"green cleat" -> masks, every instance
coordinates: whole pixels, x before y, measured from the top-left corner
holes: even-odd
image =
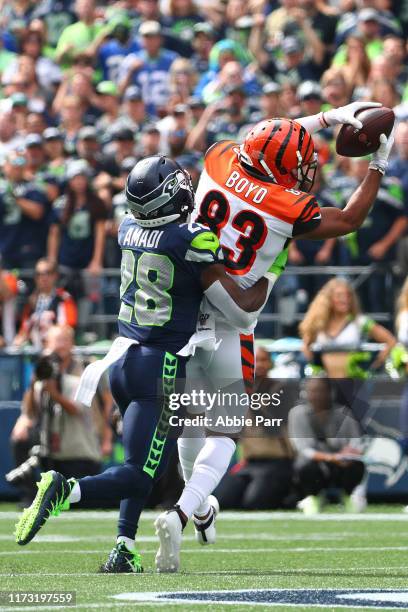
[[[141,564],[141,555],[135,551],[130,551],[124,542],[119,542],[111,552],[106,563],[100,567],[100,573],[143,573],[143,568]]]
[[[61,511],[69,509],[69,495],[75,482],[74,479],[67,480],[62,474],[54,471],[49,471],[41,474],[41,480],[37,484],[38,490],[37,494],[30,507],[24,510],[16,526],[15,534],[16,542],[20,545],[25,545],[29,543],[51,515],[58,516]]]

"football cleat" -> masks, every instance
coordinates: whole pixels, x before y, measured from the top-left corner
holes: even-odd
[[[367,498],[363,495],[359,494],[359,492],[354,492],[350,495],[343,494],[343,503],[345,512],[355,514],[364,512],[367,506]]]
[[[29,508],[24,509],[23,513],[16,525],[15,535],[16,541],[19,545],[25,545],[29,543],[51,515],[58,516],[62,510],[69,510],[69,495],[75,483],[74,479],[67,480],[62,474],[52,470],[41,474],[41,479],[37,484],[38,490],[35,498]]]
[[[100,573],[141,573],[144,571],[141,563],[141,555],[135,551],[129,550],[124,542],[118,542],[110,553],[107,562],[100,567]]]
[[[314,495],[310,495],[298,502],[297,507],[302,510],[305,515],[310,516],[320,513],[321,509],[321,497]]]
[[[156,529],[155,533],[159,536],[160,545],[155,559],[156,565],[156,571],[160,573],[172,573],[178,571],[180,564],[180,551],[182,536],[183,525],[180,517],[176,509],[172,509],[159,515],[154,524]]]
[[[216,540],[216,517],[219,512],[219,504],[217,498],[211,494],[208,498],[210,505],[210,510],[205,520],[198,520],[198,517],[194,515],[193,519],[196,539],[200,545],[205,545],[214,544]]]

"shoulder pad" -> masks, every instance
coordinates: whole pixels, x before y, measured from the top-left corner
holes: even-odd
[[[204,263],[215,263],[223,261],[223,253],[217,236],[206,228],[194,224],[198,227],[196,233],[192,238],[188,249],[185,256],[185,260]]]
[[[229,140],[222,140],[212,144],[206,152],[204,158],[206,161],[210,157],[214,155],[219,156],[223,154],[227,150],[237,145],[237,143],[233,141]]]

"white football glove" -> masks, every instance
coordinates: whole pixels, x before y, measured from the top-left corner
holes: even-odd
[[[380,103],[370,102],[354,102],[345,106],[331,109],[321,113],[321,122],[326,126],[333,126],[341,124],[349,124],[358,129],[362,129],[362,122],[357,119],[355,115],[359,110],[364,109],[378,107],[382,105]]]
[[[388,138],[385,134],[380,134],[380,147],[373,155],[372,161],[370,163],[368,168],[379,171],[380,173],[384,175],[387,169],[388,165],[388,159],[394,143],[394,138],[395,126]]]

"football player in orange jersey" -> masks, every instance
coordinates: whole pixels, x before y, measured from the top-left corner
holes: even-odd
[[[243,144],[227,141],[216,143],[206,152],[204,169],[197,190],[194,220],[207,225],[217,234],[223,247],[226,269],[242,287],[250,286],[264,274],[275,279],[283,272],[287,259],[289,242],[294,237],[325,239],[346,235],[360,227],[375,200],[382,176],[386,170],[394,138],[382,135],[380,147],[373,157],[366,176],[343,210],[328,207],[320,208],[311,192],[317,165],[317,159],[311,134],[318,129],[348,123],[358,129],[363,126],[355,116],[357,111],[378,104],[356,102],[343,107],[296,120],[274,119],[261,121],[250,130]],[[241,430],[240,419],[246,415],[248,404],[230,406],[228,411],[218,401],[207,414],[213,419],[206,419],[206,431],[195,428],[193,438],[179,438],[179,455],[186,485],[177,505],[171,510],[160,515],[155,524],[161,542],[155,563],[159,572],[178,571],[182,529],[193,514],[197,540],[204,545],[215,541],[216,503],[208,497],[220,481],[228,467],[235,448],[234,436]],[[252,331],[256,323],[239,333],[231,328],[222,313],[202,304],[203,320],[210,329],[212,317],[217,340],[223,340],[217,351],[197,350],[187,367],[189,380],[203,381],[206,389],[227,390],[232,381],[241,380],[243,393],[251,388],[254,366]],[[192,407],[188,410],[193,414],[203,413],[205,406]],[[229,423],[226,416],[237,416],[236,424]]]

